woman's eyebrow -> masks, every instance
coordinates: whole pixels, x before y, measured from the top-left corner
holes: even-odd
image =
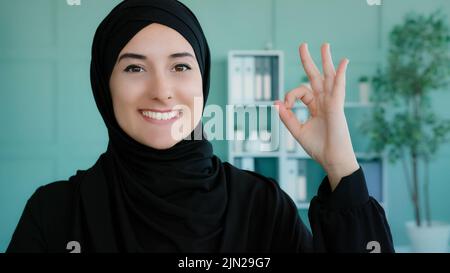
[[[119,62],[123,59],[128,58],[141,60],[145,60],[148,58],[144,55],[135,53],[124,53],[119,57],[118,62]],[[194,59],[196,58],[190,53],[188,52],[178,52],[180,53],[176,53],[169,55],[169,58],[177,58],[190,57]]]
[[[121,55],[118,60],[118,64],[122,59],[124,59],[128,58],[141,60],[145,60],[148,58],[144,55],[143,55],[135,53],[125,53]]]
[[[175,53],[170,55],[169,58],[175,58],[190,57],[194,59],[196,58],[191,54],[188,52],[181,52],[179,53]]]

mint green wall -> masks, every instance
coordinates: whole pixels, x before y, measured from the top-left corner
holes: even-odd
[[[85,169],[91,166],[106,147],[106,130],[91,95],[89,77],[90,46],[95,29],[101,20],[119,0],[81,0],[81,6],[68,6],[65,0],[16,0],[0,2],[0,123],[2,127],[0,138],[0,252],[6,248],[27,199],[38,186],[57,180],[66,179],[78,169]],[[335,62],[344,57],[349,57],[347,101],[357,100],[357,80],[360,75],[372,73],[381,62],[387,47],[387,35],[392,25],[400,21],[405,13],[411,10],[427,12],[440,8],[450,15],[450,2],[446,0],[384,0],[381,7],[367,5],[364,0],[182,0],[196,13],[204,29],[211,48],[213,64],[210,97],[208,103],[224,105],[227,97],[226,55],[229,49],[263,49],[270,40],[275,48],[285,51],[285,89],[289,90],[297,86],[304,73],[300,66],[297,49],[300,42],[307,41],[318,63],[320,44],[326,41],[331,43]],[[388,216],[396,244],[401,245],[408,243],[404,230],[404,222],[413,218],[401,166],[394,165],[388,167]],[[434,219],[450,221],[450,183],[446,180],[450,163],[450,144],[441,149],[437,160],[430,165],[432,210]],[[450,91],[435,92],[433,100],[436,111],[444,117],[450,118]],[[216,154],[226,161],[228,144],[224,141],[213,141]],[[356,148],[364,144],[364,137],[353,136]],[[354,120],[357,113],[348,113],[350,120]]]

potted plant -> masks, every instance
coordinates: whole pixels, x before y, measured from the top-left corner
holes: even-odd
[[[367,76],[361,76],[359,79],[359,95],[360,103],[365,104],[369,104],[370,98],[370,91],[371,91],[369,79]]]
[[[440,90],[449,86],[450,66],[450,33],[445,16],[437,10],[429,15],[408,14],[402,23],[394,27],[389,36],[389,50],[386,68],[378,70],[373,80],[374,93],[372,97],[373,105],[371,116],[361,124],[361,129],[369,136],[371,149],[377,153],[385,153],[392,164],[400,160],[403,166],[404,173],[413,207],[415,221],[406,223],[406,228],[411,242],[412,250],[416,252],[447,252],[450,230],[450,225],[431,220],[429,193],[429,163],[433,160],[440,145],[448,141],[448,135],[450,131],[450,121],[439,118],[432,110],[430,96],[431,91]]]

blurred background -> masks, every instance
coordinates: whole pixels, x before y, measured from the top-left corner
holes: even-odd
[[[78,170],[90,168],[107,146],[107,132],[92,96],[89,77],[90,49],[94,33],[98,25],[111,9],[121,1],[115,0],[18,0],[12,1],[0,0],[0,252],[6,249],[27,200],[37,187],[58,180],[66,180]],[[346,56],[349,60],[346,100],[350,103],[361,103],[362,84],[373,78],[378,70],[389,64],[389,36],[394,26],[403,24],[407,13],[414,12],[426,16],[439,9],[443,15],[450,15],[450,2],[446,0],[387,0],[381,1],[351,0],[182,0],[197,15],[208,40],[212,55],[211,87],[208,103],[224,107],[228,99],[228,53],[232,50],[259,50],[270,49],[282,51],[284,55],[283,72],[284,90],[289,91],[301,83],[305,75],[299,59],[298,47],[301,42],[307,42],[315,60],[320,65],[320,44],[330,42],[335,64]],[[383,201],[397,251],[409,251],[411,243],[405,224],[415,218],[402,160],[383,163]],[[450,169],[450,143],[443,142],[429,161],[429,206],[432,220],[450,223]],[[441,119],[450,119],[450,87],[430,88],[429,97],[432,110]],[[368,107],[363,109],[346,109],[355,148],[368,147],[369,135],[357,129],[363,115],[373,108]],[[212,140],[215,152],[224,162],[229,160],[229,141]],[[324,174],[319,174],[310,189],[315,191]],[[298,208],[303,220],[308,223],[306,208]],[[443,17],[444,23],[450,24],[449,17]],[[410,31],[412,36],[421,34]]]

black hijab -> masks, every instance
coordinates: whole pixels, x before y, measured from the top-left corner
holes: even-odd
[[[69,224],[69,232],[48,244],[63,247],[68,239],[78,241],[82,247],[81,252],[263,252],[273,250],[297,248],[298,241],[294,237],[293,231],[299,228],[297,210],[286,194],[282,193],[276,182],[256,173],[241,170],[215,156],[209,141],[203,137],[191,140],[184,139],[169,149],[157,150],[139,143],[127,135],[119,126],[115,118],[108,84],[113,66],[120,51],[135,34],[151,23],[158,22],[174,29],[184,36],[194,49],[202,73],[204,102],[208,97],[210,70],[210,55],[207,43],[199,23],[192,12],[181,3],[174,0],[126,0],[113,9],[100,25],[94,37],[91,68],[91,82],[96,103],[108,130],[109,140],[107,151],[103,153],[94,165],[86,171],[79,171],[69,179],[70,185],[74,185],[74,207],[70,222],[63,220],[62,225]],[[196,129],[203,135],[203,126],[200,121]],[[190,136],[197,137],[195,129]],[[56,209],[65,215],[65,209]]]
[[[312,247],[311,235],[298,216],[297,209],[292,200],[282,191],[274,180],[256,173],[239,169],[213,155],[211,144],[203,137],[197,140],[182,140],[169,149],[156,150],[139,143],[127,135],[119,126],[115,119],[108,82],[114,64],[120,51],[132,37],[144,27],[154,22],[158,22],[174,29],[186,38],[195,51],[203,79],[204,102],[208,97],[210,58],[208,46],[198,21],[186,6],[174,0],[126,0],[113,9],[100,25],[95,35],[92,50],[91,76],[92,88],[96,103],[108,129],[109,141],[107,149],[92,167],[86,170],[80,170],[67,181],[59,181],[39,188],[29,200],[7,251],[14,252],[35,250],[53,252],[127,252],[227,252],[311,251]],[[312,206],[312,214],[315,219],[328,213],[316,206]],[[199,122],[199,131],[203,133],[203,125]],[[320,225],[314,229],[320,234]],[[318,243],[324,239],[316,236]]]
[[[223,176],[220,160],[214,156],[211,144],[203,135],[203,126],[201,122],[191,134],[191,140],[185,139],[168,149],[157,150],[137,142],[122,130],[115,119],[109,87],[109,80],[119,53],[132,37],[145,27],[152,23],[159,23],[175,29],[189,42],[194,50],[202,74],[204,105],[208,96],[210,72],[210,54],[207,42],[200,25],[194,14],[183,4],[174,0],[125,0],[114,8],[97,29],[93,42],[91,68],[91,84],[97,106],[108,129],[109,141],[107,150],[100,158],[94,167],[95,182],[82,188],[82,202],[88,212],[86,222],[91,235],[91,249],[99,251],[210,251],[217,249],[222,228],[222,220],[227,203],[226,185]],[[109,222],[114,229],[109,228],[105,222]],[[93,215],[92,210],[98,211],[98,215]],[[99,209],[98,204],[104,206],[103,210]]]

